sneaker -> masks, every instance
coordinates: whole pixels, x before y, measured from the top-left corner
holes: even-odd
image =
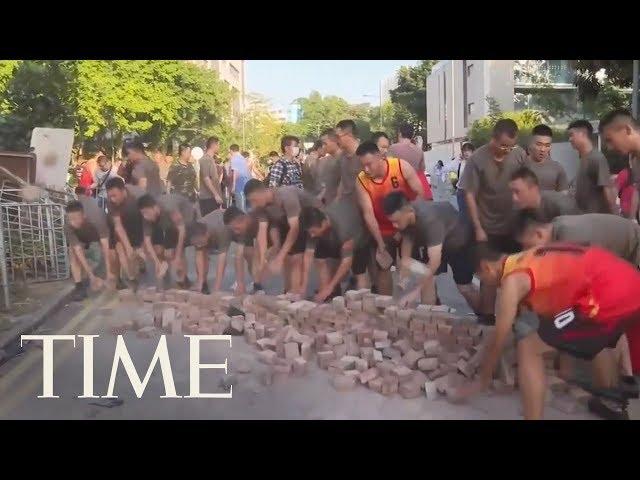
[[[203,284],[201,291],[202,294],[210,294],[210,292],[209,287],[207,282],[205,281]]]
[[[626,410],[626,406],[614,401],[602,399],[594,396],[588,400],[588,410],[601,418],[608,420],[628,420],[629,418]]]
[[[81,301],[87,298],[88,296],[86,287],[82,284],[76,284],[75,288],[72,293],[71,296],[71,300],[74,301]]]
[[[259,291],[264,291],[264,287],[259,283],[258,282],[254,282],[253,285],[253,293],[255,293]]]

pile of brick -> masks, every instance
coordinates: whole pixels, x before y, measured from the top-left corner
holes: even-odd
[[[329,371],[331,383],[336,390],[347,391],[361,385],[386,396],[399,394],[406,399],[424,395],[433,400],[466,380],[476,378],[485,347],[495,327],[478,326],[471,318],[456,315],[448,306],[419,305],[414,309],[398,309],[392,297],[371,294],[369,290],[349,291],[342,297],[337,297],[329,304],[320,304],[283,295],[277,297],[261,294],[238,297],[225,293],[217,293],[210,295],[178,290],[157,291],[151,287],[134,294],[128,290],[119,291],[122,313],[114,316],[120,319],[112,329],[115,334],[134,329],[139,337],[150,337],[160,333],[224,334],[243,335],[246,341],[258,349],[257,359],[268,367],[261,373],[264,384],[306,374],[308,363],[315,357],[319,368]],[[512,391],[517,385],[515,348],[510,346],[501,358],[492,387],[499,392]],[[567,411],[574,407],[561,403],[568,397],[575,405],[576,395],[555,373],[553,357],[546,358],[552,384],[551,390],[563,394],[554,398],[561,410]],[[229,307],[237,307],[244,315],[228,316]]]

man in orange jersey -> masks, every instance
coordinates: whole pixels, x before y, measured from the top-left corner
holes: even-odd
[[[640,272],[634,266],[599,247],[587,247],[564,243],[553,243],[511,255],[496,252],[484,243],[480,243],[476,252],[477,271],[483,280],[501,286],[496,311],[496,328],[494,337],[485,352],[478,379],[452,392],[452,399],[459,401],[487,388],[520,306],[525,306],[540,317],[539,330],[518,342],[518,380],[522,398],[525,419],[541,419],[543,414],[546,388],[543,354],[556,349],[576,357],[591,360],[609,353],[605,349],[614,348],[621,335],[626,333],[630,346],[634,375],[640,373],[640,360],[637,347],[640,336]]]
[[[415,170],[410,164],[403,160],[382,155],[375,143],[369,141],[361,143],[356,152],[363,169],[358,175],[356,185],[357,198],[367,227],[375,242],[377,251],[380,255],[386,251],[395,262],[400,243],[398,233],[384,212],[383,201],[386,196],[393,191],[402,191],[409,200],[425,196],[424,190]],[[391,295],[393,291],[391,272],[389,265],[386,270],[379,268],[374,280],[379,294]],[[409,244],[409,252],[401,251],[401,256],[405,254],[411,255]]]

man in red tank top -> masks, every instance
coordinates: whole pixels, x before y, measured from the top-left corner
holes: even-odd
[[[379,253],[388,252],[395,262],[400,244],[398,233],[384,213],[383,200],[391,191],[402,191],[411,201],[418,196],[425,197],[425,192],[414,168],[406,161],[382,155],[375,143],[368,141],[361,144],[355,153],[359,157],[363,170],[358,176],[356,183],[357,198],[367,227],[376,244],[376,248]],[[390,267],[385,270],[379,268],[374,280],[379,294],[390,295],[394,292]]]

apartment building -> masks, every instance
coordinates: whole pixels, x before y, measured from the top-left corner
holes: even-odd
[[[245,60],[191,60],[191,62],[208,69],[215,70],[218,74],[219,78],[228,84],[234,94],[232,105],[232,114],[236,119],[240,118],[245,108]]]

